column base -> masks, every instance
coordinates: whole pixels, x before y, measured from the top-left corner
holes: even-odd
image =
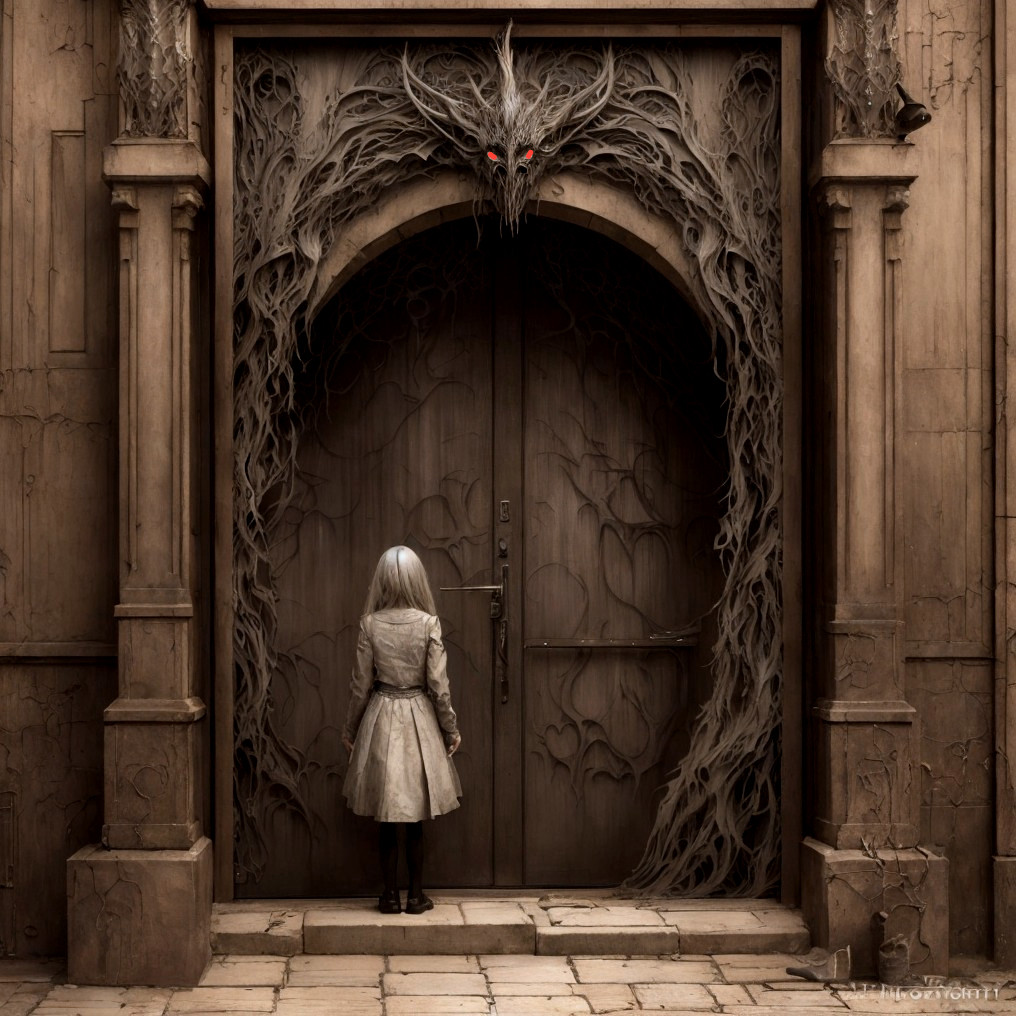
[[[94,844],[77,851],[67,862],[68,902],[68,980],[74,983],[100,985],[148,985],[164,987],[196,985],[210,960],[210,923],[212,900],[212,842],[203,836],[189,850],[109,850]]]
[[[889,913],[885,936],[905,935],[910,945],[911,970],[918,974],[948,974],[949,948],[948,860],[920,848],[896,850],[881,847],[875,857],[862,850],[836,849],[811,837],[802,842],[801,860],[802,880],[802,908],[815,945],[832,951],[850,944],[853,963],[852,977],[875,977],[878,972],[871,925],[872,916],[882,910]]]
[[[1016,966],[1016,856],[995,856],[993,860],[994,904],[994,963],[1005,970]]]

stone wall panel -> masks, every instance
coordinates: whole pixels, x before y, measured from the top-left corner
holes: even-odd
[[[911,665],[911,696],[922,717],[921,757],[922,769],[922,805],[964,807],[989,805],[992,801],[993,733],[992,679],[989,665],[947,661],[926,661]]]
[[[906,668],[907,699],[921,716],[922,841],[955,862],[950,867],[950,950],[962,954],[991,955],[993,750],[992,669],[993,556],[992,373],[992,303],[991,58],[992,4],[986,0],[905,0],[900,5],[900,49],[905,87],[929,108],[934,120],[914,137],[919,175],[904,222],[906,310],[904,353],[902,454],[904,473]]]
[[[981,544],[984,525],[983,510],[991,504],[982,485],[982,464],[978,454],[971,460],[966,431],[908,431],[904,436],[904,479],[906,522],[906,636],[912,653],[916,642],[976,642],[982,656],[988,654],[990,627],[985,608],[990,607],[989,564],[981,560]]]
[[[0,529],[0,854],[13,873],[0,887],[0,949],[22,955],[61,955],[66,949],[65,865],[68,856],[100,834],[102,818],[102,710],[116,694],[113,608],[116,592],[115,424],[116,416],[113,220],[101,174],[101,150],[115,136],[115,91],[110,69],[115,55],[116,0],[3,0],[0,21],[0,146],[4,158],[0,187]]]
[[[0,309],[0,416],[5,474],[16,482],[5,486],[0,523],[0,553],[8,564],[0,629],[0,643],[111,642],[115,521],[113,494],[116,349],[111,285],[113,220],[101,174],[101,151],[116,129],[109,71],[114,1],[48,0],[32,3],[9,0],[4,6],[3,45],[11,70],[0,93],[0,127],[4,148],[15,155],[6,174],[10,200],[0,216],[0,273],[6,282]]]
[[[0,809],[6,800],[10,810],[6,813],[14,868],[11,888],[0,888],[0,915],[9,912],[9,926],[0,925],[3,953],[46,956],[63,954],[66,940],[65,859],[82,846],[98,838],[102,820],[102,709],[115,692],[116,668],[110,663],[36,664],[0,665],[0,714],[5,718],[0,729]]]
[[[933,122],[914,137],[919,177],[913,186],[905,228],[904,458],[907,469],[905,509],[907,605],[907,639],[911,642],[963,641],[988,648],[991,644],[991,459],[983,455],[992,417],[991,367],[992,361],[991,271],[992,217],[990,169],[991,114],[990,63],[984,41],[991,36],[991,4],[982,0],[951,4],[942,0],[908,0],[900,5],[900,40],[904,84],[932,111]]]
[[[921,715],[921,843],[951,859],[949,888],[951,950],[961,954],[991,955],[992,861],[994,827],[994,788],[993,675],[990,663],[947,660],[921,660],[908,663],[908,698]]]
[[[950,949],[957,954],[983,956],[990,953],[992,926],[991,902],[992,898],[992,868],[990,847],[994,825],[994,806],[946,806],[922,807],[922,843],[959,862],[951,865],[949,883]]]

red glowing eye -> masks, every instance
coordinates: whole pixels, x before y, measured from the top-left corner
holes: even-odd
[[[534,149],[529,149],[525,155],[525,160],[531,160],[534,154]]]
[[[498,156],[492,151],[488,151],[487,156],[490,160],[494,162],[498,161]]]

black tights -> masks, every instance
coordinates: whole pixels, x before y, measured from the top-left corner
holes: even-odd
[[[379,822],[379,854],[385,893],[398,892],[398,831],[401,825],[405,830],[405,845],[409,877],[409,897],[416,898],[422,895],[423,839],[423,822],[409,823],[397,823]]]

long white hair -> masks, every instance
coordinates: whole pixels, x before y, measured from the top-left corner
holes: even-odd
[[[368,614],[391,608],[415,608],[432,615],[436,614],[436,606],[424,566],[415,552],[407,546],[394,546],[385,551],[380,558],[368,591],[363,613]]]

